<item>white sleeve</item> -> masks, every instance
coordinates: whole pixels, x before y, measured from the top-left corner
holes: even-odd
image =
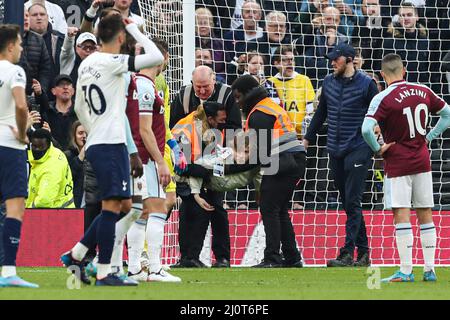
[[[75,41],[75,37],[69,37],[66,33],[64,40],[63,45],[61,49],[60,60],[60,74],[70,74],[72,71],[74,67],[75,59],[75,50],[74,45]]]
[[[25,88],[26,86],[26,75],[22,67],[18,66],[14,66],[15,68],[11,78],[10,84],[10,88],[19,87]]]
[[[139,77],[136,81],[137,90],[139,105],[139,113],[143,115],[153,115],[153,107],[155,99],[155,93],[154,88],[151,82],[140,78]]]
[[[119,54],[115,55],[108,55],[110,56],[106,59],[109,59],[108,64],[108,68],[109,66],[112,73],[112,74],[117,75],[125,73],[127,73],[129,69],[129,55]]]
[[[79,120],[84,127],[87,133],[89,134],[91,127],[91,122],[89,113],[89,109],[86,106],[85,98],[84,96],[84,92],[81,87],[80,82],[78,82],[77,85],[74,110]]]
[[[134,23],[133,23],[126,26],[126,30],[134,37],[134,39],[144,47],[146,53],[142,55],[137,56],[135,59],[135,63],[134,65],[136,70],[138,70],[162,64],[164,61],[164,57],[161,52],[151,40],[139,31],[138,26]]]

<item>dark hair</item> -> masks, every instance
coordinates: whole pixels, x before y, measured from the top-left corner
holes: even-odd
[[[168,42],[163,39],[158,37],[154,37],[152,40],[163,55],[169,52],[169,47]]]
[[[51,134],[48,130],[41,128],[39,128],[32,132],[31,137],[31,139],[44,139],[47,141],[48,145],[50,145],[52,138]]]
[[[117,35],[122,31],[125,31],[125,27],[122,16],[116,14],[112,14],[106,16],[100,20],[98,27],[98,36],[102,43],[108,43],[112,42]]]
[[[287,52],[291,52],[295,55],[299,55],[298,54],[294,46],[292,45],[282,45],[278,47],[277,47],[274,53],[272,60],[274,62],[280,62],[281,60],[281,56],[286,54]]]
[[[240,92],[241,94],[245,95],[247,94],[253,89],[260,86],[260,85],[256,79],[251,75],[243,75],[234,81],[232,85],[232,91],[236,90]]]
[[[208,118],[209,116],[213,117],[217,116],[219,111],[226,111],[225,107],[224,105],[217,102],[209,101],[207,101],[203,103],[203,107],[206,115]]]
[[[10,43],[15,43],[17,40],[20,33],[20,29],[19,25],[11,24],[3,24],[5,25],[0,25],[0,52],[3,52],[7,47]]]

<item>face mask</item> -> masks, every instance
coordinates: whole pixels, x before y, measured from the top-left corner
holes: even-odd
[[[219,130],[223,130],[227,128],[227,127],[226,123],[218,123],[217,125],[217,129]]]
[[[35,160],[39,160],[40,159],[44,156],[47,151],[47,150],[42,151],[38,150],[32,150],[33,157]]]

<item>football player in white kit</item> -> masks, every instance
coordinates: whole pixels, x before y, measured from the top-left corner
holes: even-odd
[[[138,29],[137,25],[117,14],[111,14],[101,19],[98,26],[98,36],[101,42],[101,49],[84,60],[79,67],[75,110],[81,122],[89,134],[86,144],[86,157],[92,166],[97,177],[102,201],[102,213],[96,224],[92,224],[83,237],[70,251],[61,257],[62,263],[68,267],[74,265],[84,269],[81,261],[90,247],[97,241],[99,250],[96,281],[96,285],[103,286],[127,286],[136,284],[111,272],[111,256],[114,244],[115,225],[120,211],[121,200],[130,198],[130,165],[126,145],[125,122],[125,93],[126,89],[124,73],[161,64],[164,58],[154,43],[142,34]],[[145,49],[147,53],[136,57],[119,54],[121,47],[125,42],[126,32],[130,33]],[[77,272],[80,276],[85,273]]]
[[[14,65],[19,61],[22,50],[21,44],[20,27],[16,25],[0,25],[0,150],[0,199],[6,203],[6,215],[3,234],[4,260],[0,280],[0,287],[15,287],[38,288],[38,285],[25,281],[16,275],[16,258],[19,245],[22,222],[25,208],[25,199],[27,195],[27,157],[25,149],[28,142],[26,131],[28,115],[28,108],[25,95],[26,79],[24,70],[20,66]]]

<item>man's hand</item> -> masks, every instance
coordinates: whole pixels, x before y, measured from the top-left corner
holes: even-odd
[[[171,181],[171,177],[170,172],[167,165],[165,161],[163,160],[162,162],[158,163],[157,162],[158,168],[158,172],[159,180],[161,184],[163,187],[164,189]]]
[[[48,123],[44,121],[42,127],[44,129],[50,132],[51,134],[51,129]]]
[[[307,139],[303,139],[303,145],[305,149],[306,151],[309,146],[309,141]]]
[[[328,46],[332,46],[336,43],[337,37],[337,31],[336,29],[332,27],[328,27],[325,32],[326,38],[327,36],[327,44]]]
[[[397,143],[395,142],[390,142],[392,143],[387,143],[383,144],[378,152],[379,155],[382,156],[383,156],[383,154],[393,145]]]
[[[126,26],[134,23],[132,19],[130,18],[123,18],[123,21],[125,25]]]
[[[42,89],[41,85],[39,81],[33,78],[32,81],[32,89],[35,94],[35,96],[39,96],[42,95]]]
[[[143,165],[141,159],[138,154],[139,153],[134,153],[130,155],[130,164],[131,174],[133,177],[134,178],[142,177],[143,173]]]
[[[10,126],[9,126],[15,138],[20,142],[24,144],[29,144],[29,140],[26,134],[27,133],[19,133],[19,132],[16,127]]]
[[[29,111],[27,126],[27,130],[31,128],[32,125],[36,124],[41,122],[41,117],[39,112],[34,110],[30,112]]]
[[[201,198],[199,194],[194,194],[194,198],[197,203],[200,207],[206,211],[214,211],[215,208],[208,203],[207,201],[202,198]]]
[[[75,37],[76,35],[79,31],[80,30],[76,27],[68,27],[67,30],[67,36],[71,38]]]

